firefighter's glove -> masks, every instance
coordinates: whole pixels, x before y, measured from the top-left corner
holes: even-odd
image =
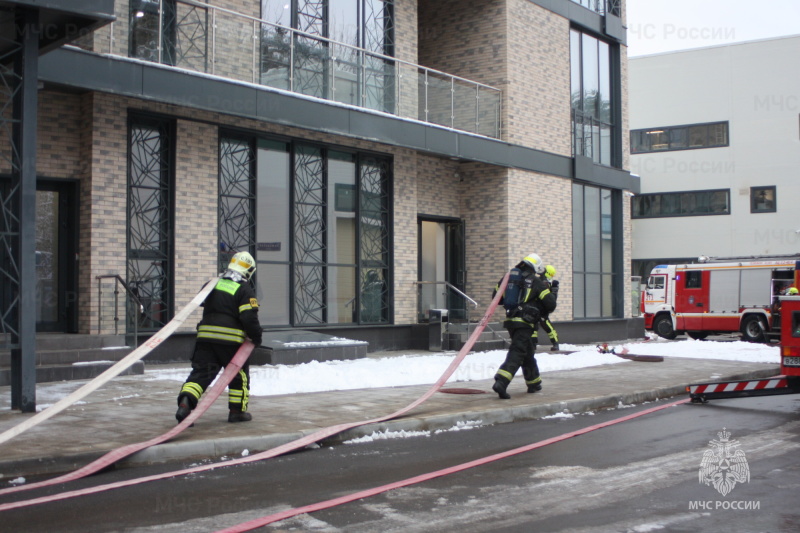
[[[256,338],[251,339],[251,341],[254,345],[254,348],[258,348],[261,344],[262,342],[262,338],[263,337],[259,336]]]
[[[558,293],[559,285],[559,281],[557,280],[553,280],[550,284],[550,289],[551,293],[557,294]]]
[[[534,305],[527,304],[522,306],[521,317],[524,321],[532,324],[538,322],[541,316],[540,310]]]

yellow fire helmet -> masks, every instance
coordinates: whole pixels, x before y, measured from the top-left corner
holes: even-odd
[[[252,256],[247,252],[238,252],[232,257],[228,267],[229,270],[236,272],[242,275],[243,279],[247,282],[249,280],[256,269],[256,263]]]
[[[536,254],[530,254],[523,259],[523,262],[532,268],[536,274],[543,274],[545,271],[545,266],[541,258]]]

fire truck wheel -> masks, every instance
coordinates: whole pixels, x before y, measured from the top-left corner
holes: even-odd
[[[764,326],[757,315],[748,315],[743,321],[741,327],[742,339],[748,342],[760,343],[765,341]]]
[[[677,334],[673,328],[671,317],[665,313],[656,317],[653,324],[653,331],[665,339],[672,340],[676,338]]]

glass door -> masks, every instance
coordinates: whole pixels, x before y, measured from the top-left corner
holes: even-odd
[[[52,332],[73,332],[77,330],[75,267],[75,227],[76,213],[74,197],[74,183],[41,182],[37,185],[36,200],[36,311],[37,331]]]
[[[464,224],[462,220],[438,218],[424,219],[420,218],[418,225],[419,244],[418,261],[418,275],[420,283],[418,302],[418,320],[423,322],[428,320],[430,309],[447,309],[451,320],[466,319],[466,303],[463,297],[453,290],[453,286],[463,293],[466,281],[464,237]]]

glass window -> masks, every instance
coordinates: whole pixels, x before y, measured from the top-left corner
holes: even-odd
[[[633,130],[630,134],[632,153],[640,153],[660,151],[709,148],[728,146],[728,122],[715,123]]]
[[[676,216],[721,215],[730,214],[729,202],[730,190],[712,190],[710,191],[693,191],[669,193],[640,194],[633,198],[632,204],[632,218],[644,218]]]
[[[289,144],[281,142],[259,140],[256,163],[258,210],[256,230],[256,260],[258,264],[258,270],[256,274],[257,294],[264,302],[269,302],[259,311],[261,323],[265,325],[285,325],[290,323],[289,316],[290,299],[288,290],[290,286],[290,253],[291,245],[290,234],[291,196],[290,182],[291,170]]]
[[[607,43],[573,29],[570,34],[570,54],[571,98],[573,129],[573,154],[589,157],[596,163],[604,165],[612,165],[615,130],[613,123],[612,73],[611,62],[612,47]]]
[[[751,213],[769,213],[776,212],[776,186],[769,186],[767,187],[751,187],[750,193],[751,209]]]
[[[161,62],[165,64],[174,65],[176,22],[175,17],[176,11],[175,0],[163,0],[163,17],[159,13],[159,0],[131,0],[129,7],[129,23],[130,27],[129,56],[153,62]],[[159,57],[159,32],[161,36],[160,53]],[[159,21],[161,21],[161,30],[159,31]]]
[[[220,185],[224,192],[220,196],[220,239],[229,234],[247,235],[248,224],[255,226],[255,236],[248,242],[239,244],[239,248],[255,250],[259,268],[256,274],[257,296],[267,302],[260,313],[264,326],[290,326],[389,322],[389,213],[390,161],[382,158],[286,141],[256,140],[231,133],[221,136]],[[255,171],[255,197],[247,194],[248,177]]]
[[[174,125],[171,121],[141,117],[132,117],[129,125],[128,179],[127,282],[139,299],[143,308],[139,323],[139,330],[156,330],[165,325],[172,316],[172,301],[174,245],[172,235],[174,220],[172,195],[173,191],[174,170],[172,160]]]
[[[685,288],[702,288],[702,271],[685,271]]]
[[[616,227],[618,216],[619,197],[615,202],[614,195],[620,193],[611,190],[577,184],[573,184],[573,318],[599,318],[616,316],[618,305],[614,296],[614,288],[618,278],[618,268],[621,258],[616,256]]]

